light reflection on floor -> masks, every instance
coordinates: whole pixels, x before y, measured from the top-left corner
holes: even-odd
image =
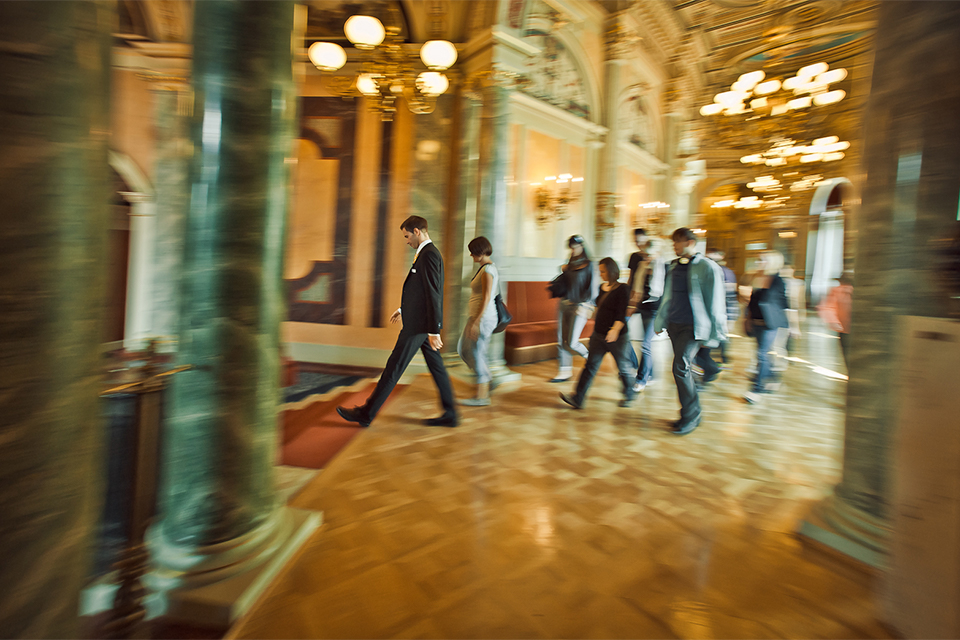
[[[705,419],[701,428],[682,438],[666,432],[677,413],[676,389],[667,377],[648,387],[633,408],[619,408],[616,375],[608,358],[582,412],[569,409],[556,395],[571,386],[546,383],[555,371],[553,362],[518,367],[524,380],[496,390],[492,407],[465,409],[458,429],[429,429],[416,422],[437,412],[436,389],[423,375],[298,496],[294,506],[324,510],[325,524],[301,556],[230,636],[246,638],[289,637],[364,638],[411,637],[443,638],[678,637],[703,638],[803,637],[887,637],[875,619],[870,577],[807,553],[792,532],[810,504],[826,495],[840,476],[845,383],[813,370],[844,371],[837,341],[807,334],[779,392],[750,407],[742,401],[753,343],[743,338],[733,340],[734,364],[704,394]],[[669,340],[655,343],[658,374],[669,373]]]

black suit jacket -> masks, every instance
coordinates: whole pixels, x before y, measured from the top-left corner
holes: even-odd
[[[444,274],[441,253],[432,242],[423,247],[408,274],[403,286],[401,305],[401,313],[404,331],[415,333],[439,334],[442,328],[443,308],[443,292]]]

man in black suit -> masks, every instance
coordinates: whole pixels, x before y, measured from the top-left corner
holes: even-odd
[[[441,253],[429,238],[427,220],[418,216],[411,216],[400,224],[406,243],[416,249],[414,261],[403,286],[401,306],[390,318],[390,323],[402,322],[402,327],[395,346],[373,392],[363,405],[352,408],[338,407],[336,412],[346,420],[359,423],[363,427],[369,426],[418,350],[422,352],[428,368],[438,388],[444,413],[438,417],[423,421],[428,426],[457,427],[458,421],[451,382],[439,352],[443,345],[439,334],[442,326],[442,294],[444,275]]]

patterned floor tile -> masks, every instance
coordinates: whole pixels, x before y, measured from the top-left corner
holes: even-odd
[[[396,397],[384,413],[296,496],[293,506],[324,511],[325,524],[251,612],[231,632],[230,637],[447,638],[665,638],[888,637],[877,622],[871,577],[837,570],[807,553],[792,532],[802,515],[839,480],[842,463],[844,382],[818,374],[810,365],[792,364],[779,391],[753,407],[742,401],[753,344],[734,339],[734,365],[703,393],[704,424],[682,439],[667,432],[679,409],[673,380],[663,377],[645,390],[633,408],[618,408],[619,388],[612,362],[604,363],[583,411],[572,410],[556,396],[574,384],[549,384],[553,362],[517,367],[523,380],[496,390],[491,407],[463,409],[460,428],[431,430],[419,422],[437,412],[437,393],[425,375]],[[829,368],[838,367],[837,341],[807,336],[801,357]],[[658,374],[669,373],[669,342],[655,344]]]

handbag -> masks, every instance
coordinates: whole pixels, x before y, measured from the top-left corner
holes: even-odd
[[[551,298],[564,298],[567,293],[567,282],[565,277],[565,273],[560,273],[551,281],[547,287]]]
[[[494,303],[497,315],[497,324],[492,333],[498,333],[503,332],[512,320],[513,316],[509,311],[503,301],[499,288],[499,282],[498,285],[498,292],[494,299]],[[474,277],[475,278],[479,274],[483,267],[480,267]]]
[[[501,294],[498,292],[494,300],[497,313],[497,324],[492,333],[498,333],[503,332],[512,320],[513,318],[502,299]]]

